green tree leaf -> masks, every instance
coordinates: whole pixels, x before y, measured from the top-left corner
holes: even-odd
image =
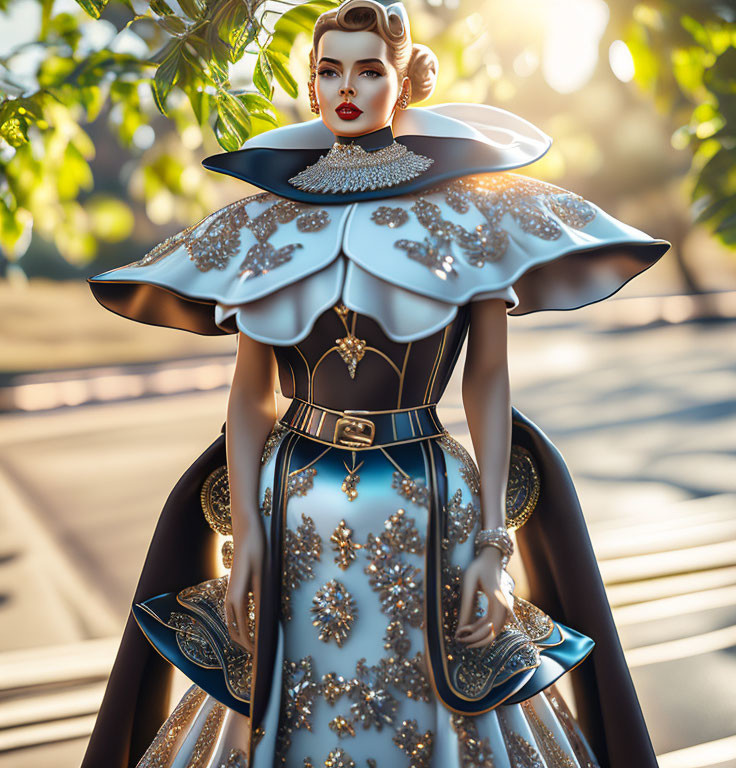
[[[235,96],[225,91],[220,91],[216,96],[217,127],[216,136],[222,147],[228,151],[238,150],[250,135],[251,129],[250,117],[243,103]]]
[[[154,76],[153,85],[152,89],[156,105],[162,114],[166,116],[166,100],[173,87],[177,82],[179,75],[179,71],[182,61],[182,48],[184,43],[180,41],[171,41],[175,43],[171,47],[170,51],[159,65]]]
[[[295,99],[298,94],[298,87],[295,79],[289,70],[288,63],[288,58],[283,54],[266,48],[266,54],[274,76],[278,83],[288,95]]]
[[[99,19],[103,10],[106,7],[108,0],[77,0],[78,3],[88,15],[95,19]]]

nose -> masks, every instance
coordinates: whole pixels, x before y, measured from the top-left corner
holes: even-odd
[[[355,97],[356,93],[355,89],[351,83],[345,82],[339,89],[339,93],[341,97],[345,98],[349,96],[351,97]]]

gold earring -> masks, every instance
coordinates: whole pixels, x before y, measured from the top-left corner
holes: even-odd
[[[315,88],[316,70],[312,69],[308,83],[308,88],[310,103],[311,112],[315,114],[320,114],[319,104]]]
[[[406,109],[409,105],[411,98],[411,85],[410,81],[405,81],[405,85],[402,86],[402,90],[400,95],[397,101],[397,108],[402,109]]]

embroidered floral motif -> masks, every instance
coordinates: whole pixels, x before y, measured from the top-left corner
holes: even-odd
[[[521,703],[525,716],[531,727],[537,745],[547,766],[554,768],[578,768],[576,764],[560,745],[551,731],[542,720],[530,701],[526,700]]]
[[[393,555],[388,556],[378,555],[365,569],[371,587],[378,593],[382,611],[393,619],[405,621],[414,627],[421,627],[423,620],[423,591],[421,570],[398,559]]]
[[[216,738],[219,733],[225,713],[225,706],[218,702],[216,702],[206,717],[204,723],[193,748],[191,756],[186,768],[204,768],[215,745]]]
[[[428,489],[423,485],[423,481],[419,482],[410,477],[399,472],[395,471],[393,475],[392,486],[403,496],[413,502],[422,506],[427,506],[429,496]]]
[[[305,496],[309,490],[313,487],[314,478],[317,473],[316,467],[307,467],[307,468],[290,473],[287,484],[287,499],[293,496]]]
[[[470,264],[479,267],[502,258],[508,249],[509,235],[501,221],[508,214],[524,232],[545,240],[556,240],[563,234],[557,218],[568,226],[578,229],[585,227],[596,215],[593,207],[581,197],[555,186],[514,174],[504,173],[492,173],[458,179],[438,186],[418,195],[410,210],[416,215],[418,222],[429,232],[423,241],[403,239],[397,240],[393,245],[407,253],[408,257],[421,263],[442,279],[456,275],[453,243],[455,243]],[[460,224],[445,220],[438,205],[426,198],[433,194],[442,194],[447,205],[458,214],[467,214],[473,205],[485,220],[470,231]],[[382,209],[374,211],[372,218],[376,223],[391,226],[392,221],[398,220],[400,209]]]
[[[333,639],[340,648],[349,635],[357,615],[357,609],[352,596],[338,580],[331,579],[314,596],[311,611],[314,616],[313,625],[319,629],[319,638],[326,643]]]
[[[460,758],[462,768],[495,768],[492,751],[488,738],[480,740],[475,718],[451,714],[451,724],[458,737],[460,748]]]
[[[380,206],[372,213],[371,218],[373,222],[379,225],[384,225],[392,229],[404,225],[409,219],[409,215],[403,208],[399,207]]]
[[[389,685],[393,686],[410,699],[426,702],[430,700],[430,687],[425,671],[424,658],[422,653],[418,652],[413,658],[402,658],[392,657],[381,659],[380,664],[384,672],[384,678]]]
[[[342,676],[338,675],[334,672],[330,672],[322,676],[321,692],[330,705],[334,706],[341,696],[349,691],[350,685]]]
[[[365,659],[360,659],[356,666],[356,678],[350,681],[349,698],[354,702],[350,709],[355,721],[362,724],[364,729],[374,727],[380,731],[384,725],[392,725],[398,705],[395,699],[387,689],[384,671],[380,666],[368,666]]]
[[[391,621],[387,627],[384,637],[384,648],[392,653],[392,655],[398,657],[403,657],[410,651],[411,643],[406,629],[401,621]]]
[[[176,635],[177,645],[186,658],[200,666],[212,668],[220,668],[220,663],[207,635],[199,623],[190,616],[173,610],[169,617],[167,624],[177,630]]]
[[[537,750],[517,732],[511,731],[506,728],[504,731],[504,736],[509,757],[511,764],[511,768],[546,768]]]
[[[562,727],[578,762],[580,768],[599,768],[599,764],[586,745],[576,721],[554,685],[543,692],[552,706],[558,721]]]
[[[192,719],[206,697],[204,691],[193,685],[188,690],[177,706],[158,731],[152,742],[139,762],[139,768],[158,768],[162,766],[169,765],[181,731]]]
[[[420,734],[417,720],[404,720],[392,741],[410,758],[410,768],[427,768],[430,764],[433,745],[433,735],[430,731]]]
[[[456,440],[446,431],[437,438],[440,445],[446,452],[455,458],[460,460],[462,466],[460,470],[461,475],[465,481],[471,493],[477,496],[480,492],[480,475],[477,466],[468,452],[463,445]]]
[[[403,552],[414,554],[421,554],[424,550],[424,541],[416,526],[414,518],[407,516],[404,509],[399,509],[384,522],[384,531],[377,537],[372,534],[368,535],[366,549],[375,557],[385,557]]]
[[[525,600],[514,595],[512,610],[514,617],[520,626],[530,637],[534,642],[539,642],[545,639],[551,635],[554,629],[554,624],[551,618],[539,608]]]
[[[288,431],[287,427],[279,422],[276,422],[268,436],[263,447],[261,457],[261,465],[265,465],[270,459],[274,451]]]
[[[319,692],[319,686],[313,676],[313,663],[310,655],[297,662],[285,660],[283,666],[283,684],[282,709],[277,740],[277,754],[282,763],[285,763],[286,754],[291,744],[291,739],[294,731],[301,729],[312,730],[312,713],[315,700]]]
[[[408,257],[426,266],[436,275],[445,280],[448,275],[456,276],[457,272],[454,266],[454,257],[452,251],[452,238],[456,225],[442,219],[439,207],[435,204],[421,197],[411,207],[420,223],[429,233],[422,242],[400,238],[394,243],[395,247],[406,251]]]
[[[341,520],[329,539],[332,543],[332,548],[336,553],[334,560],[342,570],[346,570],[357,557],[356,551],[361,549],[361,545],[353,541],[353,530],[346,524],[345,520]]]
[[[337,749],[331,751],[324,763],[325,768],[356,768],[356,765],[348,753],[338,747]]]
[[[283,546],[284,558],[281,597],[282,617],[286,620],[291,619],[291,594],[305,581],[314,579],[314,563],[320,560],[322,549],[322,542],[312,518],[302,513],[302,523],[295,532],[287,528],[284,533],[284,542]]]
[[[355,730],[353,724],[343,716],[339,715],[332,719],[329,723],[329,728],[334,731],[340,738],[351,737],[355,737]]]
[[[261,503],[259,508],[262,515],[266,517],[270,516],[272,512],[273,502],[273,495],[271,487],[267,487],[264,492],[264,497]]]
[[[216,624],[223,627],[227,626],[224,603],[227,589],[228,576],[223,576],[181,590],[177,596],[178,602],[187,607],[191,607],[198,616],[216,617]],[[224,655],[224,672],[228,686],[235,695],[246,700],[250,692],[252,669],[252,658],[250,653],[230,640],[228,635],[220,645]],[[249,593],[248,614],[248,630],[250,638],[254,639],[255,604],[251,593]],[[184,653],[187,646],[180,646]]]
[[[482,266],[488,261],[496,261],[504,255],[508,244],[508,235],[501,225],[502,218],[508,213],[523,231],[546,240],[558,239],[563,234],[558,222],[544,211],[545,205],[566,225],[579,229],[587,225],[596,215],[593,207],[581,197],[556,186],[515,174],[503,173],[494,173],[454,180],[431,191],[444,193],[446,203],[458,213],[466,213],[473,204],[484,217],[487,223],[477,226],[475,235],[459,227],[456,231],[459,245],[463,248],[471,264]]]
[[[277,249],[267,241],[277,231],[277,225],[287,223],[296,218],[297,229],[304,233],[319,231],[330,223],[328,211],[292,201],[278,198],[268,193],[260,193],[229,205],[160,243],[140,260],[130,266],[145,267],[156,263],[183,246],[194,264],[202,272],[225,269],[231,258],[240,250],[242,229],[249,229],[257,241],[248,251],[240,266],[241,274],[246,278],[261,275],[290,260],[294,250],[301,247],[301,243],[289,244]],[[267,210],[252,219],[245,208],[252,203],[263,203],[276,200]]]
[[[251,231],[258,242],[249,249],[240,267],[240,275],[247,278],[261,275],[290,260],[294,250],[302,247],[301,243],[289,244],[277,249],[267,240],[277,231],[277,224],[286,224],[297,218],[297,229],[301,232],[312,232],[320,230],[330,222],[329,214],[323,210],[314,211],[312,207],[284,199],[278,199],[273,205],[253,219],[248,218],[244,223]]]
[[[479,519],[479,509],[471,502],[463,507],[462,500],[462,489],[458,489],[451,499],[446,509],[447,531],[446,540],[442,543],[448,546],[464,543],[468,538],[478,523]]]

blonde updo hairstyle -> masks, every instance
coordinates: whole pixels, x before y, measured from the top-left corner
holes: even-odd
[[[405,76],[409,78],[411,89],[410,102],[419,102],[429,97],[433,91],[436,83],[438,67],[438,61],[431,49],[426,46],[412,43],[406,14],[400,2],[387,7],[373,0],[348,0],[342,5],[319,16],[315,24],[313,36],[313,46],[310,52],[310,65],[313,73],[315,71],[319,41],[326,32],[331,30],[375,32],[386,42],[390,61],[398,73],[400,84]]]

